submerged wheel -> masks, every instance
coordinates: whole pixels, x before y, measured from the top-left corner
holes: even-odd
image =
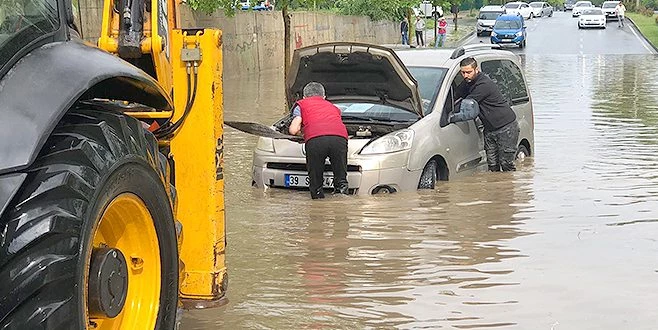
[[[0,219],[0,279],[6,284],[0,287],[0,327],[1,329],[170,329],[175,327],[178,292],[178,258],[172,201],[174,193],[166,177],[166,158],[157,150],[157,142],[151,133],[145,131],[138,120],[113,112],[93,110],[80,105],[65,116],[49,138],[34,164],[26,170],[27,176],[22,186]]]
[[[516,156],[516,160],[522,162],[525,158],[529,156],[530,154],[528,150],[524,145],[520,145],[518,148]]]
[[[418,186],[418,189],[434,189],[436,184],[437,178],[437,164],[436,160],[432,159],[426,165],[421,175]]]

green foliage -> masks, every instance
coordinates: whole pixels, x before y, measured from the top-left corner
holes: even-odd
[[[406,0],[391,0],[387,1],[375,0],[335,0],[335,6],[339,12],[346,15],[360,15],[367,16],[374,20],[395,19],[395,20],[400,19],[404,16],[405,9],[414,6],[416,1]]]
[[[227,16],[233,16],[238,5],[239,1],[237,0],[187,0],[187,4],[193,9],[209,14],[214,12],[221,8],[222,8]]]

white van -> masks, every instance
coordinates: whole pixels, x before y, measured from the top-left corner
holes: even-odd
[[[482,36],[486,34],[490,34],[493,30],[493,27],[498,16],[507,12],[504,6],[489,5],[481,8],[478,15],[476,30],[478,36]]]

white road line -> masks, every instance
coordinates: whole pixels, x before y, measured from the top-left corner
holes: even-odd
[[[626,25],[631,29],[632,32],[642,45],[649,53],[654,54],[654,51],[651,49],[646,45],[646,41],[641,38],[637,33],[635,30],[636,29],[629,24]]]

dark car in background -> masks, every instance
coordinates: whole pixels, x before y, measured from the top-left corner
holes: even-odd
[[[569,10],[573,10],[573,8],[577,0],[566,0],[564,4],[564,9],[565,11]]]
[[[619,1],[604,1],[602,4],[601,8],[607,20],[618,20],[618,16],[616,10],[616,6],[621,2]]]

